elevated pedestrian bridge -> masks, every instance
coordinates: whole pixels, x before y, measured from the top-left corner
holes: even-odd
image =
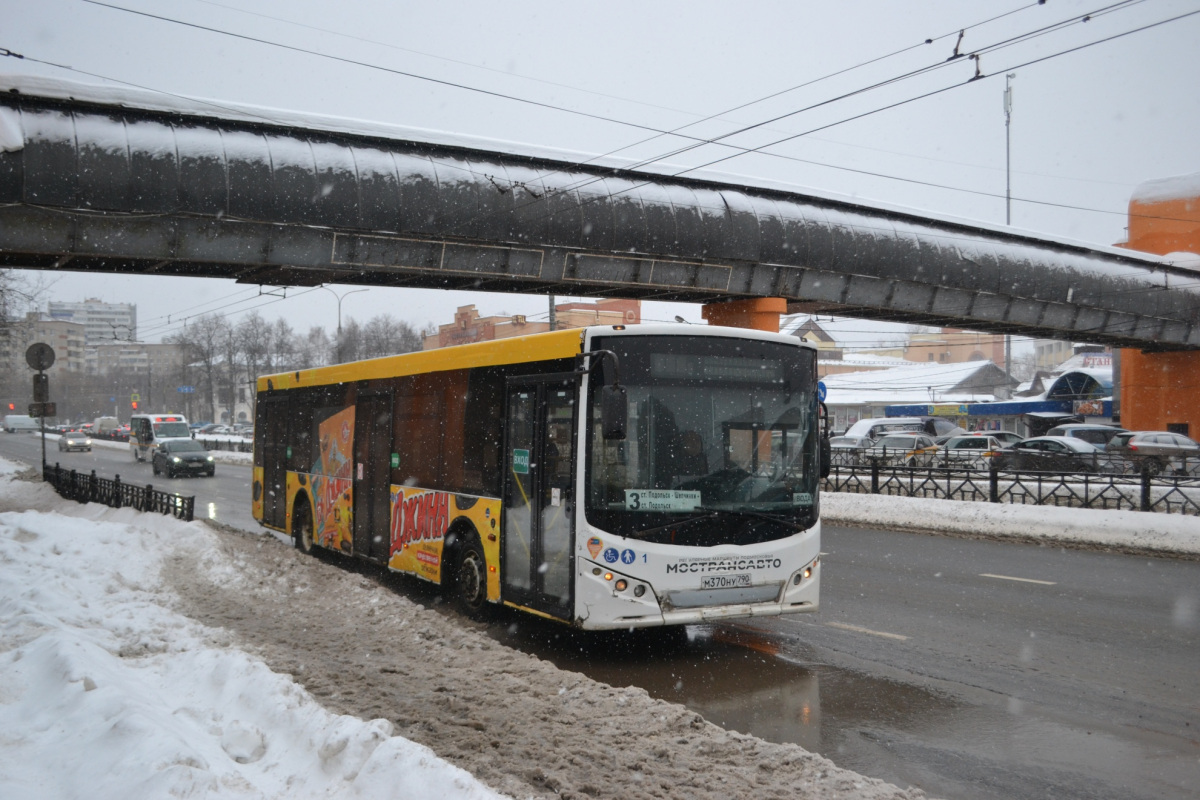
[[[704,303],[784,297],[789,309],[1150,349],[1200,350],[1200,274],[1163,258],[1044,239],[1003,229],[773,188],[688,179],[577,162],[512,147],[380,129],[207,105],[166,103],[158,99],[0,77],[0,267],[230,278],[250,284],[305,286],[327,283],[619,297]]]

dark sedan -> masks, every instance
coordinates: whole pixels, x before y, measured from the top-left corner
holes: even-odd
[[[214,458],[204,447],[194,440],[188,439],[166,440],[153,450],[152,467],[154,475],[165,474],[169,479],[180,475],[203,475],[211,477],[215,474]]]
[[[1113,472],[1111,461],[1104,449],[1080,439],[1062,436],[1043,436],[1023,440],[997,453],[992,462],[998,470],[1017,471],[1076,472]]]

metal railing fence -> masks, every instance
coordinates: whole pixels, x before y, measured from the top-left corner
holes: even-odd
[[[954,466],[907,466],[883,463],[877,459],[865,464],[845,465],[834,464],[822,487],[824,491],[934,498],[1000,503],[1066,506],[1070,507],[1200,515],[1200,474],[1157,474],[1146,464],[1138,473],[1116,472],[1099,473],[1089,472],[1002,471],[992,465],[972,467]]]
[[[113,479],[99,478],[94,470],[89,474],[64,469],[57,464],[43,466],[43,480],[53,485],[60,496],[82,503],[95,502],[115,508],[132,508],[139,511],[168,514],[184,521],[193,521],[195,496],[185,496],[156,490],[149,484],[142,486],[121,482],[119,474]]]

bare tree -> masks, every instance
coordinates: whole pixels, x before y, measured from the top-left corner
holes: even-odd
[[[422,348],[424,338],[408,322],[397,320],[387,313],[372,318],[363,328],[362,348],[358,358],[372,358],[414,351]]]
[[[298,359],[299,343],[297,339],[297,335],[285,319],[279,317],[272,328],[271,345],[267,360],[267,371],[274,373],[292,370],[300,366]]]
[[[343,363],[359,360],[362,356],[364,345],[363,328],[354,318],[350,318],[343,327],[339,339],[336,343],[336,350],[332,361]]]
[[[250,405],[252,415],[255,407],[256,388],[258,375],[268,371],[269,358],[272,348],[273,326],[256,311],[252,311],[238,323],[235,333],[236,345],[245,368],[240,374],[244,375],[247,395]]]
[[[215,418],[217,409],[217,392],[220,385],[222,360],[226,342],[230,337],[229,324],[223,317],[207,315],[201,317],[178,333],[168,337],[167,341],[179,344],[184,347],[185,362],[193,365],[200,370],[202,378],[200,382],[204,395],[207,399],[206,413]]]
[[[323,327],[315,326],[310,329],[304,340],[300,342],[296,354],[298,363],[296,367],[309,368],[324,366],[330,363],[331,353],[331,342]]]

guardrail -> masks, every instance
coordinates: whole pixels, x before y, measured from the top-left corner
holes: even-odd
[[[825,491],[879,494],[999,503],[1066,506],[1084,508],[1130,510],[1200,516],[1200,477],[1193,475],[1157,475],[1145,464],[1138,474],[1118,473],[1061,473],[999,470],[994,467],[976,469],[932,466],[913,467],[876,463],[847,466],[835,464],[822,484]]]
[[[253,439],[216,439],[197,436],[194,439],[208,450],[219,450],[239,452],[252,452],[253,448]]]
[[[118,475],[113,479],[99,478],[94,470],[89,474],[63,469],[57,464],[43,466],[43,480],[52,484],[61,497],[82,503],[95,502],[115,508],[132,508],[139,511],[168,514],[184,521],[193,521],[195,496],[186,496],[155,490],[152,485],[139,486],[123,483]]]

